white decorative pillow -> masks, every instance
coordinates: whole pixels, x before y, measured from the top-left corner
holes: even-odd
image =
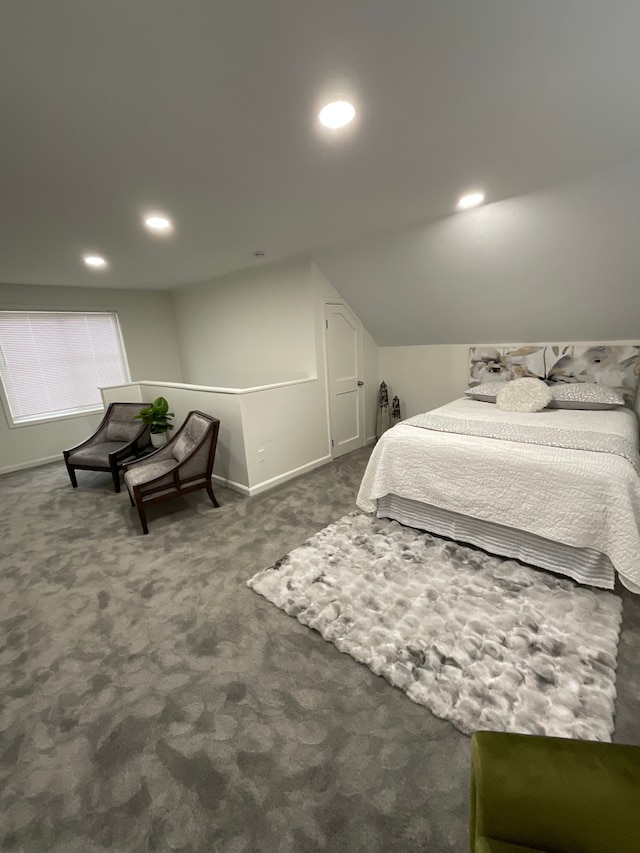
[[[607,386],[594,383],[561,383],[551,387],[553,398],[549,404],[549,408],[596,410],[612,409],[625,404],[624,398],[617,389]]]
[[[496,399],[496,405],[500,410],[519,412],[537,412],[545,408],[552,401],[552,391],[543,380],[533,378],[520,378],[506,383],[499,389]]]
[[[506,381],[495,381],[491,382],[484,382],[466,390],[465,395],[472,399],[487,402],[495,403],[498,392],[506,383]]]

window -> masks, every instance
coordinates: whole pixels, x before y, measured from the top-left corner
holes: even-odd
[[[129,375],[117,315],[110,312],[91,312],[0,311],[0,373],[10,425],[19,425],[101,410],[103,406],[99,387],[129,382]]]

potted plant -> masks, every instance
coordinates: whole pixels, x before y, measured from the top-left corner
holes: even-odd
[[[174,426],[170,423],[170,419],[174,417],[174,413],[168,411],[169,405],[167,401],[164,397],[157,397],[149,407],[143,409],[134,417],[141,419],[146,425],[150,426],[150,432],[151,442],[154,447],[159,447],[166,443],[168,438],[168,431],[173,430]]]

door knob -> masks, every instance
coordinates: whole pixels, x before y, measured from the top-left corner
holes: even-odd
[[[364,383],[362,380],[358,380],[357,385],[361,387],[362,385],[363,387]]]

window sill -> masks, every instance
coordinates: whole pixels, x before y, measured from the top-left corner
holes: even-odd
[[[7,424],[10,429],[21,428],[46,424],[98,414],[103,415],[105,410],[102,404],[88,409],[84,409],[81,411],[73,411],[51,415],[44,415],[41,417],[35,417],[23,420],[15,421],[9,416],[7,418]]]

